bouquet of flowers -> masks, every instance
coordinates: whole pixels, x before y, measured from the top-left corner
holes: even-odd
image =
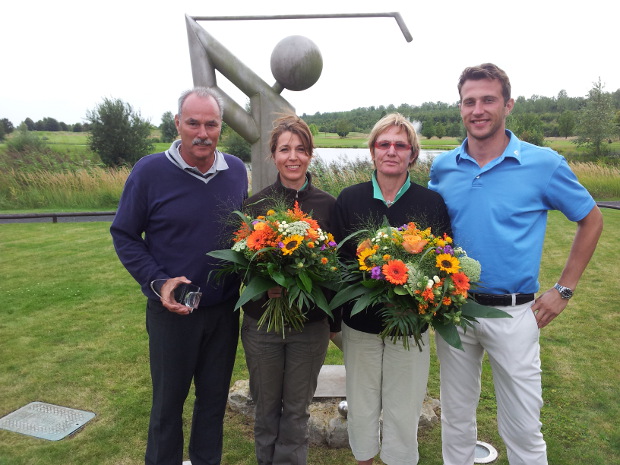
[[[270,210],[263,216],[252,218],[241,212],[235,212],[242,220],[240,228],[234,233],[234,246],[230,249],[211,251],[208,255],[231,262],[221,271],[225,273],[234,272],[241,275],[244,285],[235,309],[239,308],[248,301],[258,299],[269,289],[278,286],[284,288],[282,297],[268,299],[265,311],[257,323],[260,328],[267,323],[267,331],[281,332],[285,338],[285,327],[289,326],[296,330],[301,330],[305,320],[305,309],[315,305],[333,317],[325,291],[327,289],[335,289],[340,277],[336,252],[337,248],[332,235],[322,230],[316,221],[300,209],[296,201],[293,209]]]
[[[460,326],[466,329],[472,326],[477,317],[506,317],[510,315],[500,310],[480,305],[468,297],[469,288],[480,279],[481,268],[480,263],[468,256],[462,248],[454,246],[452,238],[447,235],[435,236],[430,228],[420,229],[413,221],[400,227],[391,227],[385,219],[383,226],[373,231],[361,231],[355,234],[366,234],[356,248],[357,262],[348,267],[350,271],[347,281],[356,281],[338,292],[331,303],[332,309],[354,299],[351,316],[371,306],[378,306],[384,322],[384,328],[380,335],[383,339],[389,338],[394,344],[400,337],[405,348],[409,349],[408,336],[413,336],[417,345],[421,349],[421,334],[430,326],[452,346],[463,349],[456,327]]]

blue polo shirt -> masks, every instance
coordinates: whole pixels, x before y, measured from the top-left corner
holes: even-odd
[[[436,156],[431,168],[429,188],[441,194],[446,203],[451,219],[455,243],[465,249],[470,256],[478,260],[482,264],[481,286],[477,291],[490,294],[535,293],[539,288],[538,277],[546,226],[547,210],[559,210],[571,221],[580,221],[594,208],[595,202],[586,189],[581,185],[563,157],[551,149],[537,146],[521,141],[509,131],[505,130],[511,140],[501,156],[482,167],[467,153],[467,138],[459,148]]]

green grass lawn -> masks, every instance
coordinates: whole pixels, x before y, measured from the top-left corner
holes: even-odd
[[[143,462],[150,403],[150,384],[144,310],[145,303],[138,286],[120,264],[113,250],[107,223],[0,224],[0,387],[0,417],[36,400],[97,413],[96,417],[74,436],[58,441],[46,441],[0,429],[0,465],[136,465]],[[542,414],[551,464],[620,464],[620,372],[616,345],[620,328],[617,306],[620,294],[615,267],[620,263],[620,255],[614,244],[620,243],[620,211],[604,209],[605,229],[596,254],[567,310],[541,333],[545,405]],[[555,282],[566,257],[575,227],[557,213],[551,213],[541,276],[542,289],[547,289]],[[225,424],[224,462],[229,465],[255,464],[251,425],[244,417],[228,412]],[[479,408],[479,439],[495,445],[501,454],[496,464],[507,465],[505,450],[496,432],[495,404],[489,367],[485,362],[482,395]],[[420,432],[421,464],[440,465],[440,426]],[[310,465],[355,463],[349,450],[310,449]],[[433,347],[429,394],[438,398],[438,369]],[[240,344],[233,379],[247,379],[247,370]],[[342,353],[331,345],[327,363],[342,364]],[[188,401],[186,421],[191,417]]]

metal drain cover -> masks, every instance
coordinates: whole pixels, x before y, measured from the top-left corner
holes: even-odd
[[[475,449],[475,458],[474,463],[478,464],[479,463],[485,464],[490,463],[494,461],[498,458],[498,454],[496,449],[491,445],[485,442],[477,441]]]
[[[86,423],[96,416],[94,413],[55,405],[41,402],[32,402],[0,419],[0,428],[11,431],[44,439],[55,441],[62,439],[80,428]]]

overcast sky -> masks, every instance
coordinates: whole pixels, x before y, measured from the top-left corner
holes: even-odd
[[[35,121],[49,116],[69,124],[85,121],[85,115],[106,97],[122,99],[157,126],[166,110],[175,113],[178,94],[193,86],[184,15],[207,16],[400,12],[414,40],[408,43],[392,18],[213,22],[202,21],[198,23],[271,86],[275,82],[270,69],[271,51],[280,40],[291,35],[304,35],[317,44],[323,56],[323,71],[318,83],[304,91],[283,91],[282,95],[295,107],[298,114],[349,110],[353,108],[405,103],[417,106],[428,101],[457,102],[456,82],[464,67],[491,61],[507,71],[512,83],[513,97],[556,96],[562,88],[572,97],[585,96],[600,76],[607,92],[620,89],[620,67],[618,59],[618,14],[607,0],[576,2],[561,0],[480,0],[474,1],[442,0],[313,0],[304,2],[259,0],[196,1],[184,0],[116,0],[98,1],[57,0],[4,1],[0,14],[0,118],[7,118],[16,126],[28,116]],[[221,75],[217,83],[243,107],[247,98]]]

